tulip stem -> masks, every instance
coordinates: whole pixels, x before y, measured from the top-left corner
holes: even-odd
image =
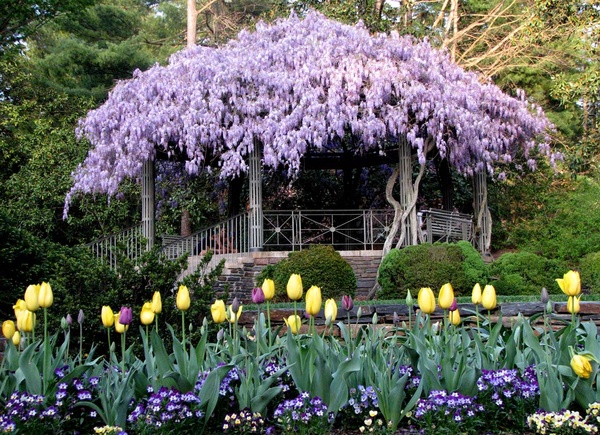
[[[106,328],[107,332],[108,347],[109,351],[109,358],[110,356],[111,343],[110,332],[110,328]]]
[[[257,310],[256,331],[256,348],[257,352],[256,356],[256,360],[258,364],[258,362],[260,355],[260,342],[261,338],[260,327],[260,306],[258,306]]]
[[[124,379],[125,375],[125,358],[126,348],[125,350],[126,342],[126,331],[124,331],[121,335],[122,358],[121,365],[122,376]]]
[[[575,297],[573,296],[574,297],[569,297],[569,299],[567,300],[571,301],[571,311],[570,309],[572,316],[572,323],[574,326],[576,321],[575,302]]]
[[[182,344],[185,350],[186,345],[185,344],[185,311],[182,310],[181,312],[182,316]]]
[[[80,322],[79,325],[79,330],[80,334],[79,341],[79,358],[80,364],[82,364],[83,350],[82,352],[83,346],[83,337],[82,322]]]
[[[270,313],[269,300],[267,300],[266,303],[267,308],[267,312],[268,338],[269,342],[268,343],[270,347],[271,345],[271,322]]]
[[[48,371],[50,363],[50,348],[48,339],[47,322],[47,309],[48,308],[44,307],[44,348],[43,371],[43,393],[46,394],[47,390],[49,374]]]

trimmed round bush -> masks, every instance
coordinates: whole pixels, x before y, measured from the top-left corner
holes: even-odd
[[[579,265],[582,284],[582,288],[589,288],[592,294],[600,294],[600,252],[594,252],[584,256],[581,260]]]
[[[345,259],[330,245],[311,245],[308,249],[290,253],[287,259],[281,260],[278,264],[266,266],[257,277],[257,285],[262,284],[263,280],[267,278],[273,279],[275,284],[275,301],[287,301],[286,287],[290,276],[295,273],[301,276],[305,293],[312,285],[320,286],[323,299],[330,298],[338,299],[343,295],[356,295],[357,281],[353,269]]]
[[[393,250],[383,259],[379,272],[379,282],[381,289],[378,295],[379,299],[404,299],[409,289],[414,297],[421,287],[430,287],[436,292],[446,283],[451,282],[456,296],[469,295],[476,282],[486,283],[488,276],[488,268],[480,255],[470,243],[466,242],[457,243],[426,243]]]
[[[546,258],[530,252],[519,252],[515,253],[505,253],[497,260],[490,265],[490,274],[492,278],[491,284],[495,287],[497,294],[510,296],[515,295],[535,295],[539,294],[544,286],[550,294],[560,294],[561,290],[555,280],[557,278],[562,278],[565,272],[569,270],[562,261]]]

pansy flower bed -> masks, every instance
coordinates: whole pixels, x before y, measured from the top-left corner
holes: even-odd
[[[194,297],[181,287],[176,300],[182,315],[181,337],[171,328],[162,332],[154,324],[162,306],[159,294],[140,311],[142,349],[138,353],[128,341],[134,322],[131,308],[125,307],[115,314],[109,307],[101,307],[102,326],[119,334],[107,356],[69,352],[68,333],[60,343],[58,334],[49,334],[44,320],[42,334],[35,335],[36,318],[30,308],[43,309],[45,320],[52,302],[50,285],[45,282],[44,291],[28,289],[24,298],[15,305],[16,321],[3,322],[3,333],[8,341],[0,371],[0,430],[7,433],[132,434],[217,434],[342,434],[372,433],[377,434],[507,434],[511,433],[568,434],[597,433],[600,425],[600,396],[597,388],[599,345],[597,326],[591,322],[580,322],[575,303],[571,303],[571,318],[560,331],[549,327],[547,321],[535,323],[522,316],[508,329],[488,315],[497,303],[493,287],[476,288],[472,298],[478,309],[461,319],[450,283],[443,287],[441,300],[446,314],[443,322],[433,325],[430,316],[437,304],[432,289],[421,289],[416,314],[407,325],[360,325],[337,319],[337,300],[322,301],[319,288],[312,286],[306,297],[306,306],[293,306],[309,313],[306,321],[296,312],[287,318],[287,328],[280,333],[271,324],[269,308],[257,314],[252,329],[238,327],[238,321],[243,308],[236,300],[228,308],[223,301],[216,301],[211,311],[216,330],[205,320],[200,327],[200,340],[193,342],[186,335],[185,313]],[[569,297],[580,298],[579,274],[571,272],[556,281]],[[295,276],[289,286],[291,300],[302,300],[303,291],[300,276]],[[255,303],[262,304],[272,292],[257,288],[252,292]],[[325,305],[325,329],[316,329],[313,318]],[[341,302],[345,308],[353,303],[348,296]],[[412,310],[412,297],[406,300]]]

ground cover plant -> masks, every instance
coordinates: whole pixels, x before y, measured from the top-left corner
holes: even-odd
[[[443,284],[436,299],[432,288],[421,288],[415,302],[409,292],[406,301],[412,314],[407,322],[379,325],[376,318],[367,326],[358,323],[362,313],[349,296],[323,301],[319,287],[311,286],[305,294],[300,274],[291,275],[285,291],[294,304],[294,312],[285,321],[285,328],[273,326],[268,302],[276,295],[272,280],[252,290],[252,301],[257,307],[252,329],[237,324],[244,308],[235,298],[229,307],[220,299],[211,304],[210,318],[195,326],[186,315],[195,296],[182,284],[174,302],[181,316],[181,329],[159,328],[158,316],[162,315],[162,299],[158,292],[139,309],[124,306],[116,313],[108,305],[98,309],[110,351],[105,355],[95,355],[96,345],[84,350],[70,348],[70,329],[48,332],[48,317],[53,315],[53,295],[50,283],[29,286],[15,306],[15,319],[3,321],[2,330],[7,342],[0,370],[0,431],[18,433],[92,433],[115,434],[185,433],[270,434],[377,433],[469,434],[546,433],[598,433],[600,400],[597,388],[599,344],[596,324],[578,319],[581,284],[578,272],[569,271],[555,283],[565,293],[571,318],[560,330],[550,326],[550,310],[537,320],[520,316],[510,329],[492,314],[497,302],[494,286],[475,284],[472,294],[475,312],[459,310],[451,283]],[[436,308],[444,309],[444,320],[434,323],[430,317]],[[140,350],[130,343],[138,333],[143,345]],[[326,324],[315,326],[315,317],[323,312]],[[547,291],[541,297],[548,303]]]

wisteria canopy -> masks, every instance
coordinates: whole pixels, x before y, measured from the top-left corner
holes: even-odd
[[[93,146],[86,159],[73,173],[74,185],[66,197],[65,215],[75,192],[116,194],[120,183],[127,177],[139,177],[143,162],[160,154],[183,157],[190,175],[206,166],[215,165],[225,177],[248,169],[246,158],[255,146],[262,146],[263,166],[297,172],[304,154],[339,142],[350,134],[358,145],[357,154],[381,152],[385,143],[404,136],[416,152],[421,163],[425,161],[424,145],[427,138],[433,139],[437,152],[462,174],[470,175],[485,168],[493,174],[495,162],[508,162],[518,153],[527,158],[529,167],[535,167],[534,152],[545,158],[552,158],[548,142],[551,125],[540,108],[529,104],[522,93],[518,99],[507,95],[492,83],[480,83],[477,76],[455,65],[445,53],[431,47],[428,43],[394,33],[371,35],[361,24],[350,26],[331,20],[316,12],[309,12],[304,19],[293,15],[272,25],[258,24],[254,32],[242,31],[236,39],[220,48],[198,46],[174,54],[167,66],[155,66],[144,72],[136,71],[132,79],[119,82],[101,107],[91,111],[80,122],[77,135],[88,139]]]

